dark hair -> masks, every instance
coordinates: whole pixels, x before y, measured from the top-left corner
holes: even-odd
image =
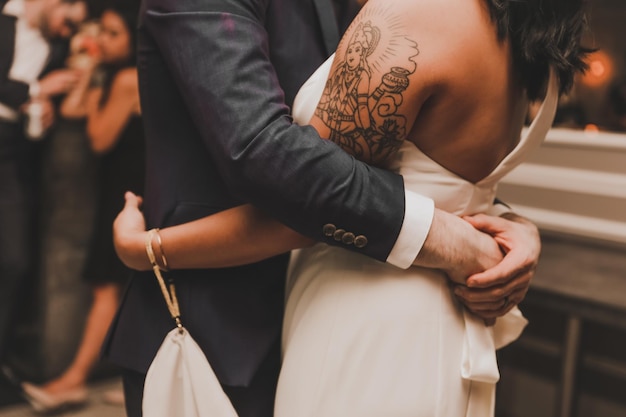
[[[553,68],[558,76],[561,94],[568,92],[572,88],[575,72],[583,72],[587,69],[586,56],[594,50],[581,46],[581,38],[587,27],[585,0],[486,0],[489,7],[491,16],[497,26],[498,36],[501,40],[509,39],[512,47],[514,65],[518,69],[521,81],[526,88],[529,99],[536,100],[542,96],[549,76],[549,67]]]
[[[132,0],[121,0],[107,4],[102,13],[107,12],[112,12],[120,17],[123,21],[130,36],[130,45],[131,49],[129,57],[130,62],[126,66],[136,66],[136,49],[139,6],[139,2]]]
[[[103,70],[102,93],[99,103],[102,107],[109,97],[111,88],[114,80],[118,72],[123,69],[136,66],[137,26],[139,7],[139,2],[131,0],[120,0],[107,5],[101,13],[110,12],[117,14],[123,20],[125,27],[129,34],[130,53],[128,59],[124,62],[112,64],[103,64],[102,67]]]

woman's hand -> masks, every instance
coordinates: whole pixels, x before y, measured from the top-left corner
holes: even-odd
[[[501,217],[494,217],[481,214],[464,218],[479,230],[493,236],[505,255],[501,262],[496,265],[481,272],[468,277],[466,286],[459,286],[455,288],[455,293],[467,308],[483,318],[493,320],[497,317],[504,315],[523,300],[527,292],[539,258],[541,243],[537,227],[531,222],[526,219],[509,212]]]
[[[116,218],[113,224],[113,237],[115,249],[118,256],[123,263],[131,269],[140,270],[150,270],[151,266],[145,251],[145,239],[147,235],[145,220],[143,214],[140,209],[142,202],[142,198],[130,192],[126,192],[125,197],[125,205],[123,209]]]

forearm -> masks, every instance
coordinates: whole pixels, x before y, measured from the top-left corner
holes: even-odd
[[[496,241],[489,235],[477,230],[467,222],[455,215],[436,209],[434,215],[430,230],[424,243],[414,262],[415,266],[443,269],[453,281],[464,284],[467,277],[471,275],[492,267],[502,260],[503,255]]]
[[[101,97],[103,93],[101,89],[93,90],[88,94],[87,103],[87,131],[92,150],[96,153],[105,153],[112,149],[116,144],[122,132],[132,115],[132,108],[133,104],[136,100],[136,95],[130,90],[124,89],[116,79],[113,84],[109,97],[104,104],[100,104]]]
[[[311,245],[313,241],[299,234],[266,215],[251,205],[243,205],[191,222],[159,230],[162,250],[165,253],[169,269],[220,268],[236,266],[257,262],[293,249]],[[150,270],[150,264],[146,255],[145,241],[148,233],[130,233],[125,236],[118,233],[116,228],[115,244],[121,259],[131,268],[142,270]]]
[[[124,126],[128,123],[130,116],[129,112],[125,115],[118,118],[112,123],[108,123],[108,117],[104,116],[100,110],[87,114],[87,134],[89,138],[92,151],[97,154],[105,153],[112,149],[115,145],[120,136]]]
[[[87,113],[87,100],[90,80],[91,76],[83,76],[79,81],[75,88],[68,93],[62,102],[60,109],[61,115],[66,118],[75,119],[84,118]]]

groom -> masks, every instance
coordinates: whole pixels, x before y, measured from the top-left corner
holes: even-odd
[[[299,232],[328,244],[338,245],[405,269],[413,263],[443,267],[480,261],[480,249],[472,247],[472,235],[457,224],[463,220],[434,210],[432,200],[405,191],[401,176],[357,162],[331,142],[320,139],[313,128],[292,125],[288,110],[300,86],[337,45],[339,35],[359,9],[353,1],[305,0],[144,0],[140,16],[138,65],[142,106],[147,138],[147,181],[143,208],[149,229],[184,223],[246,202],[256,205]],[[175,281],[185,324],[207,357],[240,417],[272,417],[274,392],[280,362],[280,339],[287,255],[242,267],[223,269],[175,271],[169,274]],[[140,416],[144,376],[165,335],[173,326],[152,273],[137,273],[127,290],[104,351],[109,360],[123,367],[128,416]],[[482,221],[494,233],[506,235],[513,244],[505,263],[477,277],[482,282],[502,285],[469,293],[467,304],[476,310],[484,300],[493,304],[510,294],[520,301],[531,275],[526,269],[537,261],[538,243],[533,226],[483,216]],[[507,306],[498,305],[491,314],[501,314]]]

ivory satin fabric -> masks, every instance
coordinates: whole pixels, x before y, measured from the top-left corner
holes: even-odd
[[[452,295],[446,278],[437,271],[414,267],[402,270],[340,248],[319,244],[293,253],[288,278],[288,295],[283,333],[283,363],[276,400],[276,417],[486,417],[494,415],[495,385],[500,378],[494,351],[518,338],[527,322],[517,308],[498,320],[494,327],[486,327],[482,321],[465,312]],[[492,205],[498,181],[524,160],[525,156],[542,142],[552,123],[559,93],[552,75],[548,92],[537,117],[517,146],[487,178],[475,184],[468,182],[431,160],[409,141],[404,143],[391,168],[404,176],[405,188],[432,198],[438,208],[460,215],[484,212]],[[294,117],[297,122],[308,123],[320,96],[332,61],[332,56],[309,80],[301,90],[294,105]]]

